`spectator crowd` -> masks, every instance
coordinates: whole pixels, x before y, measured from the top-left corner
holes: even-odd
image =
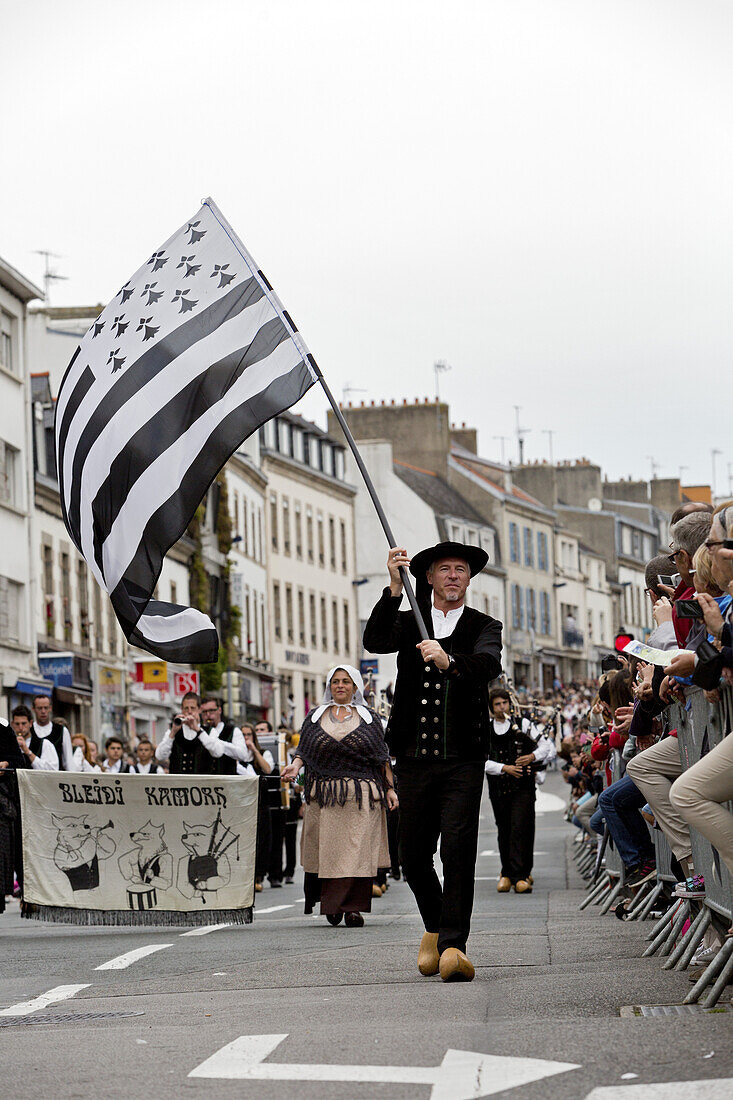
[[[727,735],[714,746],[704,738],[700,758],[688,767],[680,751],[671,703],[690,709],[692,696],[703,692],[708,703],[722,715],[731,713],[720,705],[726,688],[733,684],[733,501],[714,508],[687,503],[672,516],[670,552],[653,558],[646,566],[646,593],[652,605],[655,628],[646,643],[648,661],[620,654],[591,691],[585,688],[563,702],[563,736],[560,748],[564,777],[570,788],[568,815],[579,831],[576,839],[596,851],[604,834],[622,862],[622,883],[626,896],[619,895],[618,908],[627,906],[629,897],[657,877],[654,830],[660,830],[668,844],[677,878],[671,897],[704,903],[707,890],[703,868],[695,865],[691,828],[707,840],[733,877],[733,738]],[[733,931],[713,919],[692,963],[709,963]]]

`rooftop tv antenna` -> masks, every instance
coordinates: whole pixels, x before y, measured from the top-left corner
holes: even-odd
[[[439,360],[434,363],[435,385],[435,390],[436,400],[438,403],[440,399],[439,394],[439,378],[440,374],[452,370],[452,366],[443,360]]]
[[[516,434],[518,445],[519,466],[524,465],[524,450],[525,436],[532,430],[520,427],[520,416],[521,406],[515,405],[514,407],[516,419]]]
[[[346,403],[348,398],[350,401],[350,395],[354,393],[366,393],[367,389],[354,386],[348,382],[342,387],[342,403]]]
[[[47,305],[49,302],[49,294],[51,283],[55,281],[67,281],[68,277],[59,274],[52,269],[51,260],[64,258],[60,255],[48,250],[34,250],[35,253],[44,257],[44,274],[43,278],[44,286],[44,299]]]

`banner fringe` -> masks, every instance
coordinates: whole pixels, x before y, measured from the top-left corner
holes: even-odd
[[[211,910],[204,912],[199,911],[151,910],[144,911],[122,910],[97,910],[24,903],[21,915],[28,919],[58,923],[92,926],[157,926],[194,927],[222,923],[244,925],[253,923],[253,908]]]

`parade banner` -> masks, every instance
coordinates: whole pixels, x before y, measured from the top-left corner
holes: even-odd
[[[259,778],[207,776],[117,775],[23,770],[18,772],[21,803],[24,874],[23,898],[30,917],[60,922],[86,924],[198,925],[219,922],[248,923],[252,921]]]

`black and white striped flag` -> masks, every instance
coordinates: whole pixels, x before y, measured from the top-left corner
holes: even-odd
[[[165,659],[188,662],[214,661],[219,642],[213,623],[203,612],[151,599],[167,551],[182,536],[214,477],[235,449],[263,423],[298,401],[317,379],[312,357],[271,286],[212,200],[207,199],[194,218],[170,237],[127,282],[86,333],[65,374],[58,396],[55,425],[60,493],[66,527],[99,583],[108,593],[127,640]]]

